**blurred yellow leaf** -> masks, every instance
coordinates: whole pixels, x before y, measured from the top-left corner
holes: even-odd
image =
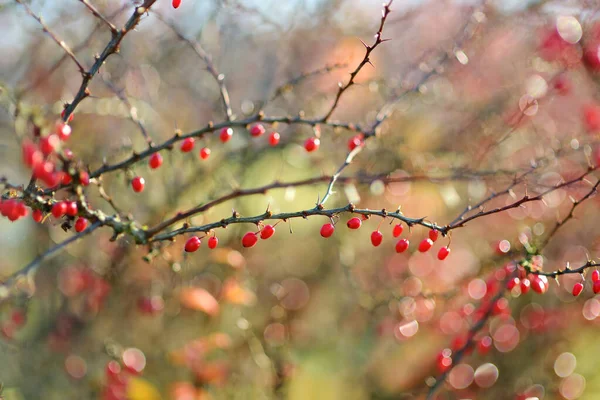
[[[133,377],[128,381],[127,390],[127,396],[128,400],[163,400],[159,392],[152,384],[145,380],[137,377]]]

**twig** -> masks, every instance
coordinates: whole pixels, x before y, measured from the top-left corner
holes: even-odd
[[[72,51],[63,40],[62,40],[57,36],[46,26],[42,20],[42,18],[38,16],[30,9],[28,5],[21,0],[14,0],[18,3],[23,6],[27,13],[39,23],[42,27],[43,32],[48,34],[56,44],[63,49],[63,50],[73,61],[77,66],[81,74],[85,76],[85,69]]]
[[[37,257],[23,268],[8,277],[7,279],[0,283],[0,297],[3,297],[2,294],[8,294],[8,290],[13,283],[20,278],[33,272],[40,266],[42,262],[47,260],[51,256],[57,253],[61,250],[65,248],[70,244],[89,234],[101,226],[101,222],[96,222],[83,231],[72,236],[60,243],[56,245]]]
[[[346,63],[335,63],[337,64],[330,65],[308,72],[302,74],[291,79],[287,82],[281,85],[276,88],[273,94],[269,99],[268,102],[272,102],[273,101],[283,94],[292,90],[292,88],[298,85],[304,81],[315,76],[322,75],[338,69],[344,68],[349,65]]]
[[[375,36],[375,40],[372,45],[368,45],[362,42],[366,49],[366,52],[364,57],[355,70],[351,72],[349,81],[344,85],[340,84],[339,88],[332,105],[325,115],[322,117],[321,121],[326,123],[335,110],[344,92],[356,82],[354,80],[360,71],[367,63],[372,65],[370,59],[371,52],[379,45],[384,42],[390,39],[382,39],[383,28],[387,18],[391,11],[391,5],[394,0],[390,0],[387,4],[385,4],[382,12],[382,16],[379,28]]]
[[[82,82],[79,89],[72,102],[65,107],[63,117],[63,121],[67,121],[81,101],[90,95],[89,84],[94,75],[96,75],[101,67],[109,56],[118,52],[121,43],[126,34],[134,29],[140,21],[143,14],[147,12],[150,7],[157,1],[155,0],[145,0],[141,6],[137,6],[122,30],[116,32],[110,41],[100,55],[96,59],[90,70],[84,73]]]
[[[99,19],[105,24],[109,27],[110,30],[113,35],[117,34],[117,28],[105,17],[87,0],[78,0],[82,3],[90,10],[95,17]]]
[[[168,27],[182,40],[191,47],[194,51],[204,62],[208,71],[214,79],[218,86],[222,103],[225,111],[227,121],[230,121],[234,119],[233,111],[231,107],[229,94],[225,84],[225,76],[217,70],[211,57],[197,41],[194,41],[186,37],[175,25],[168,21],[158,12],[152,12],[156,17]]]

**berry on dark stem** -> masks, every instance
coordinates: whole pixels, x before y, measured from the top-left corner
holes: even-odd
[[[232,138],[233,132],[232,128],[226,127],[224,128],[222,128],[220,132],[220,139],[224,144]]]
[[[360,228],[362,224],[362,223],[361,219],[357,217],[354,217],[349,220],[348,220],[347,224],[348,228],[355,230]]]
[[[242,241],[242,245],[247,248],[252,247],[257,243],[258,239],[256,233],[252,232],[248,232],[243,236]]]
[[[84,231],[87,227],[88,223],[88,220],[85,218],[81,217],[77,219],[74,226],[77,233]]]
[[[211,151],[208,147],[203,147],[200,151],[200,153],[199,154],[201,159],[205,160],[210,157]]]
[[[44,216],[42,211],[35,209],[32,214],[32,218],[35,222],[39,223],[43,220],[43,216]]]
[[[397,253],[401,253],[405,251],[409,248],[409,240],[407,239],[400,239],[396,244],[395,249]]]
[[[276,146],[280,141],[280,134],[277,132],[272,132],[269,137],[269,144],[272,146]]]
[[[51,211],[52,215],[56,218],[59,218],[66,214],[67,210],[67,203],[63,201],[62,201],[55,203],[52,207]]]
[[[327,223],[323,225],[320,230],[320,235],[325,238],[328,238],[332,236],[334,232],[335,228],[333,224],[331,223]]]
[[[259,123],[254,125],[250,128],[250,135],[253,137],[258,137],[265,133],[265,129],[263,125]]]
[[[211,249],[215,249],[218,245],[218,238],[215,236],[213,236],[208,239],[208,248]]]
[[[320,141],[318,138],[314,137],[310,137],[305,141],[304,146],[306,151],[309,152],[317,151],[320,146]]]
[[[418,248],[419,252],[427,252],[433,246],[433,242],[430,238],[426,238],[421,241]]]
[[[76,216],[78,212],[78,207],[76,202],[69,202],[68,201],[67,206],[66,214],[70,216]]]
[[[197,251],[200,247],[201,243],[201,239],[196,236],[194,236],[189,238],[186,242],[184,247],[186,252],[193,252]]]
[[[403,232],[404,227],[400,224],[398,224],[394,226],[393,231],[393,237],[399,237]]]
[[[439,235],[439,231],[435,230],[436,229],[432,229],[429,231],[429,235],[428,235],[431,240],[431,241],[435,242],[438,239]]]
[[[451,251],[449,247],[443,247],[438,251],[438,255],[437,256],[439,260],[445,260],[450,253],[450,251]]]
[[[261,239],[267,239],[271,237],[274,233],[275,232],[275,228],[271,225],[265,225],[261,231],[260,234]]]
[[[195,139],[191,137],[187,137],[189,138],[184,139],[182,143],[180,148],[182,152],[188,152],[192,151],[194,147]]]
[[[159,168],[163,163],[163,157],[158,153],[153,153],[149,159],[149,164],[150,168],[155,169]]]
[[[376,247],[380,245],[382,243],[383,237],[382,233],[380,231],[376,230],[377,231],[373,231],[371,235],[371,241],[372,245]]]
[[[133,178],[131,184],[134,191],[138,193],[143,191],[145,187],[145,181],[143,177],[137,176]]]
[[[579,296],[582,292],[584,288],[584,286],[580,281],[573,286],[572,293],[573,296]]]

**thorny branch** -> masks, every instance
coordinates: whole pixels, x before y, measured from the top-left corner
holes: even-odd
[[[372,45],[368,45],[362,42],[366,49],[366,52],[364,57],[355,70],[351,72],[349,81],[345,84],[340,84],[338,91],[336,94],[334,101],[331,107],[321,119],[322,122],[327,122],[335,110],[342,96],[355,82],[354,80],[363,67],[367,64],[371,64],[370,58],[371,52],[382,43],[390,39],[382,39],[383,29],[387,18],[391,12],[391,5],[394,0],[390,0],[384,7],[379,28],[375,35],[375,40]]]

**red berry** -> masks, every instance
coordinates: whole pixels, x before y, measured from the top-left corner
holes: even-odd
[[[62,170],[61,177],[61,183],[64,185],[68,185],[72,182],[72,178],[71,177],[67,172],[63,171]]]
[[[383,237],[382,233],[380,231],[376,230],[377,231],[373,231],[371,235],[371,241],[372,245],[376,247],[380,245],[382,243]]]
[[[81,217],[77,219],[74,226],[76,231],[76,232],[80,232],[84,231],[87,227],[88,223],[88,220],[85,218]]]
[[[583,291],[584,287],[584,286],[580,281],[573,286],[572,292],[573,296],[578,296]]]
[[[536,275],[534,278],[530,279],[531,283],[531,287],[536,293],[540,294],[544,294],[547,290],[548,286],[547,284],[547,280],[544,280],[540,278],[542,277]]]
[[[58,136],[54,134],[52,134],[47,136],[40,139],[39,145],[40,149],[44,155],[48,155],[54,152],[58,146],[60,142],[60,140]]]
[[[67,206],[66,214],[70,216],[76,216],[78,212],[78,207],[76,202],[69,202],[68,201]]]
[[[450,253],[450,251],[451,251],[449,247],[441,247],[439,251],[437,256],[439,260],[445,260]]]
[[[158,153],[153,153],[149,159],[149,164],[150,168],[155,169],[159,168],[163,163],[163,157]]]
[[[360,146],[363,144],[363,135],[361,134],[357,135],[356,135],[350,138],[348,142],[348,147],[349,151],[351,151]]]
[[[134,191],[139,193],[143,191],[145,186],[145,181],[143,177],[137,176],[132,179],[131,184]]]
[[[595,269],[592,273],[591,278],[593,282],[595,282],[600,281],[600,271],[596,270]]]
[[[516,278],[513,278],[509,281],[507,283],[507,288],[508,290],[512,290],[514,288],[518,285],[520,284],[520,280],[518,277],[514,277]]]
[[[409,248],[409,240],[407,239],[400,239],[396,244],[395,248],[397,253],[401,253],[405,251]]]
[[[362,223],[361,219],[357,217],[354,217],[349,220],[348,220],[347,224],[348,228],[353,229],[358,229],[360,228]]]
[[[59,218],[66,214],[67,210],[67,203],[62,201],[55,203],[52,207],[51,211],[52,215],[56,218]]]
[[[479,353],[483,355],[487,354],[492,347],[492,338],[489,336],[484,336],[477,344],[477,349]]]
[[[275,232],[275,228],[271,225],[267,225],[265,226],[264,226],[260,233],[261,240],[262,239],[267,239],[271,237],[274,233]]]
[[[43,154],[33,143],[29,142],[24,142],[22,146],[22,152],[23,162],[28,166],[32,168],[39,164],[43,162],[44,158]]]
[[[428,235],[431,240],[432,241],[434,242],[438,239],[439,233],[440,232],[434,229],[431,229]]]
[[[172,5],[174,9],[180,8],[179,7],[181,4],[181,0],[172,0]]]
[[[269,143],[271,146],[275,146],[279,143],[280,139],[280,134],[277,132],[272,132],[269,137]]]
[[[247,248],[252,247],[257,243],[258,239],[256,233],[252,232],[248,232],[243,236],[242,241],[242,245]]]
[[[200,238],[197,237],[197,236],[193,236],[189,238],[185,244],[185,251],[188,252],[194,252],[198,250],[200,248],[201,242]]]
[[[401,224],[398,224],[394,226],[393,231],[393,237],[399,237],[402,233],[404,228],[403,227]]]
[[[318,138],[314,137],[310,137],[305,141],[304,146],[307,152],[312,152],[318,150],[318,149],[320,145],[320,141]]]
[[[600,293],[600,281],[597,281],[593,282],[593,292],[596,294]]]
[[[208,239],[208,245],[209,249],[214,249],[217,247],[218,243],[218,238],[215,236],[213,236]]]
[[[32,218],[35,222],[40,223],[43,219],[43,214],[41,210],[36,210],[38,209],[34,210],[32,214]]]
[[[79,174],[79,182],[80,182],[82,186],[88,186],[90,181],[89,174],[87,171],[80,171]]]
[[[429,238],[426,238],[421,241],[418,247],[418,250],[421,252],[425,252],[429,250],[433,245],[433,241]]]
[[[184,139],[182,143],[180,148],[182,152],[188,152],[192,151],[194,147],[195,140],[193,137],[189,137],[185,139]]]
[[[334,225],[330,223],[327,223],[323,225],[320,230],[320,233],[322,237],[327,238],[331,237],[333,234],[335,229]]]
[[[230,140],[233,134],[233,132],[232,128],[226,127],[224,128],[222,128],[220,132],[220,140],[224,143],[225,143]]]
[[[207,147],[203,147],[200,151],[200,153],[199,154],[201,159],[205,160],[210,156],[211,152],[211,150]]]
[[[261,124],[254,124],[250,129],[250,135],[254,137],[258,137],[265,133],[265,129],[263,125]]]
[[[72,132],[71,127],[68,125],[61,122],[60,121],[57,125],[56,129],[56,133],[61,141],[64,141],[68,140]]]
[[[525,278],[523,279],[521,279],[520,284],[521,293],[524,294],[526,294],[529,290],[531,286],[531,282],[529,279]]]

